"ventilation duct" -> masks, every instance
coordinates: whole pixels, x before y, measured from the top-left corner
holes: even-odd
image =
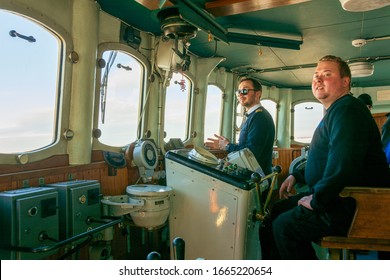
[[[374,66],[372,63],[368,62],[353,62],[355,63],[350,63],[349,65],[351,72],[352,77],[354,78],[361,77],[365,77],[370,76],[373,74],[374,70]]]
[[[343,9],[347,11],[354,12],[363,12],[381,8],[390,5],[390,0],[339,0]]]

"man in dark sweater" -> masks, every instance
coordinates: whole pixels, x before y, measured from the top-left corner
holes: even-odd
[[[381,138],[382,140],[383,148],[385,152],[388,164],[389,164],[390,167],[390,113],[387,113],[386,116],[387,116],[387,120],[386,121],[383,125],[381,129],[382,134]]]
[[[338,197],[341,190],[347,186],[359,186],[388,187],[390,183],[390,173],[383,150],[379,131],[374,120],[364,104],[350,94],[351,73],[348,64],[336,56],[325,56],[318,63],[312,81],[312,89],[314,96],[325,106],[326,114],[315,130],[310,147],[306,167],[303,174],[297,171],[289,175],[286,180],[282,183],[279,191],[280,197],[284,199],[275,204],[272,210],[272,231],[280,259],[317,259],[312,243],[327,235],[345,235],[350,225],[356,205],[352,199]],[[310,191],[296,195],[291,194],[293,188],[297,182],[304,183],[309,187]]]
[[[238,144],[232,144],[228,138],[214,134],[215,138],[207,138],[205,146],[212,149],[221,149],[225,150],[229,153],[234,151],[238,151],[242,149],[247,148],[253,153],[257,161],[265,174],[270,174],[272,171],[272,156],[275,133],[275,127],[272,117],[266,109],[261,106],[260,100],[262,92],[262,86],[257,80],[250,78],[244,78],[240,80],[238,89],[236,93],[237,98],[241,105],[245,107],[247,118],[241,129]]]

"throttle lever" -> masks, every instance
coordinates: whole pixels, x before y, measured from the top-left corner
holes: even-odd
[[[260,189],[259,184],[262,180],[262,176],[259,173],[255,172],[251,174],[251,180],[255,183],[256,187],[256,193],[257,191],[256,199],[259,206],[259,210],[254,212],[254,220],[259,220],[259,217],[265,216],[262,210],[263,209],[262,204]]]
[[[158,252],[154,251],[152,252],[151,252],[148,254],[146,259],[149,260],[161,260],[161,256]]]
[[[176,237],[172,242],[173,244],[173,248],[174,260],[184,260],[185,258],[185,242],[181,237]]]
[[[264,221],[270,214],[267,208],[270,201],[275,184],[277,176],[281,171],[281,167],[280,166],[276,166],[273,168],[273,172],[263,177],[259,174],[257,173],[253,173],[251,177],[251,180],[256,183],[257,196],[257,200],[259,204],[260,210],[254,212],[254,218],[255,220]],[[268,179],[270,178],[272,177],[271,185],[268,191],[268,193],[264,204],[262,207],[262,202],[259,184],[263,181]]]

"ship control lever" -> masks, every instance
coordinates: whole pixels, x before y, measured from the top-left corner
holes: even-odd
[[[270,212],[268,208],[276,181],[277,176],[281,171],[281,167],[279,166],[275,166],[274,168],[273,166],[273,171],[269,174],[263,177],[262,177],[259,173],[255,172],[251,175],[251,179],[254,183],[255,181],[256,187],[257,201],[259,206],[259,210],[255,210],[254,213],[254,220],[262,222],[268,218],[269,218]],[[260,189],[260,183],[264,181],[270,179],[268,178],[272,178],[271,184],[269,188],[265,202],[263,204],[263,201]]]

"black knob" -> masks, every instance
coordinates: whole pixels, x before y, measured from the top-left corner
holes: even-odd
[[[180,237],[176,237],[173,241],[173,245],[174,259],[177,260],[184,260],[185,252],[185,241]]]
[[[152,252],[151,252],[148,254],[146,259],[149,260],[161,260],[161,256],[158,252],[154,251]]]
[[[273,167],[274,172],[279,173],[282,171],[281,167],[278,165],[277,165]]]
[[[255,172],[253,174],[252,172],[251,179],[251,180],[255,182],[255,183],[259,183],[261,181],[262,177],[259,173]]]

